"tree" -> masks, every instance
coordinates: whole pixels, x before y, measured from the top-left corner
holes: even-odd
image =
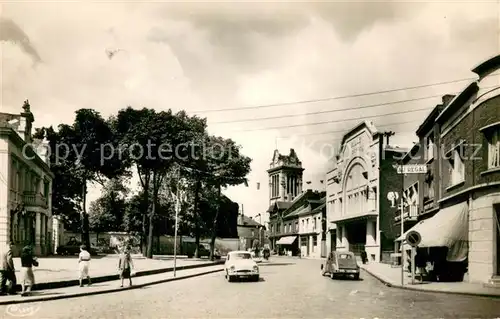
[[[148,205],[145,212],[149,215],[148,221],[147,240],[145,240],[146,234],[146,214],[143,217],[143,244],[147,241],[147,246],[143,252],[148,258],[152,258],[152,243],[154,230],[154,219],[157,207],[160,188],[167,173],[174,163],[182,163],[189,162],[189,145],[193,140],[193,136],[203,133],[206,127],[205,121],[195,117],[189,117],[183,111],[173,115],[171,110],[159,112],[149,109],[135,110],[129,107],[119,111],[113,126],[122,145],[135,145],[134,149],[130,147],[125,147],[126,162],[137,170],[142,188],[145,201]]]
[[[233,140],[213,136],[209,138],[210,155],[207,165],[211,173],[207,175],[207,184],[217,188],[217,208],[211,229],[211,239],[210,246],[211,250],[210,259],[214,260],[214,253],[215,241],[217,233],[217,225],[219,218],[221,207],[221,190],[223,187],[240,185],[247,182],[246,177],[250,171],[251,158],[241,154],[240,151],[241,146],[237,145]]]
[[[126,205],[126,201],[125,197],[129,191],[125,185],[123,179],[119,178],[115,178],[108,181],[103,188],[101,197],[91,203],[89,211],[89,221],[90,229],[97,233],[109,231],[122,231]]]
[[[41,140],[45,138],[49,144],[49,156],[50,168],[54,175],[52,183],[52,213],[61,217],[66,229],[74,232],[78,232],[80,228],[79,216],[81,215],[82,195],[81,189],[82,185],[81,181],[78,176],[73,174],[75,160],[77,155],[73,152],[68,152],[64,147],[67,142],[66,138],[72,134],[72,128],[64,124],[58,125],[58,131],[55,131],[52,126],[48,127],[36,128],[33,138]]]
[[[74,223],[75,212],[80,214],[80,223],[83,243],[90,247],[89,224],[86,205],[87,189],[88,183],[95,182],[104,183],[104,178],[111,178],[123,174],[121,162],[114,152],[118,153],[118,149],[112,148],[112,154],[107,153],[104,161],[103,150],[105,145],[111,145],[114,141],[114,137],[107,123],[94,109],[79,109],[76,113],[73,125],[59,125],[57,133],[51,127],[47,129],[38,129],[35,135],[39,137],[43,135],[49,140],[51,157],[51,167],[56,177],[53,187],[53,205],[55,214],[60,214],[66,217],[70,214],[71,218],[66,218],[66,222]]]

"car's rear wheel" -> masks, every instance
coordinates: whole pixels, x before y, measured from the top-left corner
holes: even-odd
[[[359,280],[360,276],[360,274],[358,273],[354,275],[354,280]]]

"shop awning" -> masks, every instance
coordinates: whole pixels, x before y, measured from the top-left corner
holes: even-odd
[[[421,221],[397,239],[395,241],[403,241],[409,231],[417,231],[421,236],[421,241],[418,247],[426,248],[427,247],[449,247],[447,261],[462,261],[467,257],[468,249],[468,204],[465,202],[441,210],[432,217],[428,219]]]
[[[294,243],[294,242],[297,238],[297,236],[287,236],[279,239],[276,243],[276,244],[281,245],[289,245]]]

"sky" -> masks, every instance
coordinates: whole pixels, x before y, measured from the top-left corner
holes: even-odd
[[[312,181],[303,187],[324,190],[325,174],[344,134],[363,120],[372,121],[379,130],[396,132],[390,144],[409,147],[416,141],[414,132],[433,106],[440,102],[440,95],[460,91],[474,75],[470,70],[476,65],[499,52],[499,5],[494,2],[316,2],[220,2],[58,1],[30,1],[0,2],[0,40],[1,47],[0,112],[20,112],[23,101],[29,98],[35,118],[35,127],[72,123],[76,109],[94,108],[106,117],[125,107],[185,110],[190,114],[207,117],[209,133],[233,139],[242,146],[242,153],[252,158],[249,187],[241,186],[225,190],[225,194],[243,207],[244,213],[250,216],[265,212],[269,204],[267,171],[275,148],[285,155],[294,147],[305,169],[303,181]],[[456,82],[354,97],[334,98],[447,82]],[[89,201],[96,199],[100,193],[99,187],[91,187]]]

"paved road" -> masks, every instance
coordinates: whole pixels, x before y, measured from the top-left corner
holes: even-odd
[[[308,260],[293,260],[294,265],[261,267],[263,281],[256,283],[229,283],[224,280],[223,274],[219,273],[118,293],[47,302],[33,306],[33,310],[40,309],[32,316],[38,318],[377,318],[491,318],[500,316],[500,299],[414,292],[387,287],[364,272],[360,281],[332,280],[319,274],[320,261]],[[0,307],[0,317],[5,314],[6,307]],[[23,309],[27,311],[27,303]]]

